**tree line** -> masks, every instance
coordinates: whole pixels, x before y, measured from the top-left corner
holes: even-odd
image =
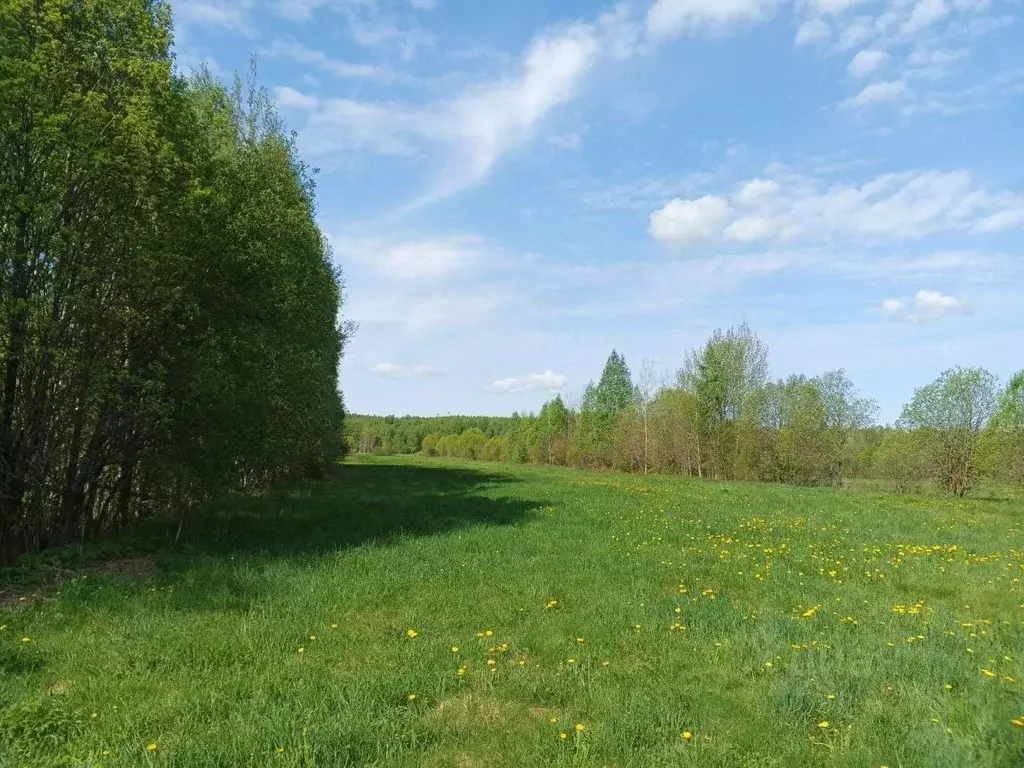
[[[5,0],[0,9],[0,562],[9,565],[19,554],[77,541],[145,519],[182,512],[217,494],[253,489],[282,478],[310,475],[336,460],[342,447],[342,405],[337,386],[337,368],[347,330],[339,321],[341,285],[315,217],[313,173],[302,161],[254,75],[227,88],[206,73],[185,78],[173,67],[171,8],[158,0]]]
[[[659,381],[649,363],[635,377],[620,352],[612,351],[600,377],[569,403],[560,395],[545,404],[537,415],[515,416],[490,435],[474,425],[462,431],[438,429],[423,436],[418,450],[425,455],[613,469],[629,472],[675,473],[715,479],[764,481],[802,485],[837,485],[850,478],[881,478],[900,491],[932,484],[953,495],[962,496],[982,477],[1024,486],[1024,371],[1001,387],[993,374],[977,368],[947,370],[935,381],[917,390],[894,426],[877,425],[878,404],[861,396],[843,369],[811,377],[800,375],[771,379],[768,347],[746,324],[715,332],[702,347],[689,351],[672,382]],[[401,429],[403,420],[393,420],[394,429]],[[417,451],[407,442],[408,454]]]

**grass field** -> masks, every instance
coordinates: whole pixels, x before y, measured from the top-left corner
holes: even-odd
[[[355,459],[328,481],[270,495],[183,531],[181,541],[132,577],[95,573],[63,584],[49,599],[28,599],[0,613],[0,766],[452,766],[680,766],[1021,767],[1024,753],[1024,504],[1009,500],[954,500],[407,459]]]

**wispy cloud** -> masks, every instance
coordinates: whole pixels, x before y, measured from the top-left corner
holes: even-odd
[[[541,374],[532,374],[528,376],[502,379],[493,382],[487,389],[492,392],[499,394],[512,394],[542,391],[557,392],[565,388],[568,379],[564,376],[548,370]]]
[[[388,362],[383,362],[369,366],[369,370],[376,375],[382,378],[401,379],[413,379],[440,376],[442,373],[432,366],[426,365],[422,365],[404,366]]]

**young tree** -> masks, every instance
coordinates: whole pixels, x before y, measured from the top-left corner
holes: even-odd
[[[702,349],[689,352],[684,366],[678,375],[679,386],[695,395],[701,444],[701,458],[700,475],[707,473],[715,477],[733,477],[740,449],[737,439],[737,424],[744,415],[744,405],[750,401],[750,395],[765,385],[768,377],[768,347],[745,323],[726,331],[716,330]]]
[[[569,422],[569,413],[560,395],[556,395],[554,399],[544,404],[539,414],[535,428],[535,437],[539,441],[541,450],[545,457],[545,463],[554,463],[554,447],[556,442],[567,438]]]
[[[1020,371],[1011,378],[1004,390],[1000,395],[996,409],[981,439],[981,447],[984,453],[984,463],[995,477],[1005,482],[1018,485],[1024,485],[1024,371]]]
[[[623,356],[614,349],[606,362],[599,383],[588,385],[582,399],[579,428],[575,448],[578,459],[585,464],[610,465],[615,422],[618,415],[634,402],[634,393],[630,371]]]
[[[942,489],[953,495],[962,497],[973,486],[977,471],[975,459],[979,436],[995,410],[997,381],[992,374],[981,368],[955,368],[944,371],[936,381],[915,391],[914,397],[904,408],[900,420],[901,427],[920,431],[931,465]]]

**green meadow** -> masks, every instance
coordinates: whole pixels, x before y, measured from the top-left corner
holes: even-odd
[[[1020,767],[1024,757],[1024,502],[998,496],[958,499],[624,475],[435,460],[356,458],[322,481],[233,504],[177,527],[105,543],[107,565],[88,565],[80,554],[65,553],[60,583],[41,587],[33,578],[55,579],[53,558],[3,576],[7,606],[0,613],[0,766],[343,766],[469,768],[476,766],[757,767]],[[121,567],[110,558],[154,552]]]

